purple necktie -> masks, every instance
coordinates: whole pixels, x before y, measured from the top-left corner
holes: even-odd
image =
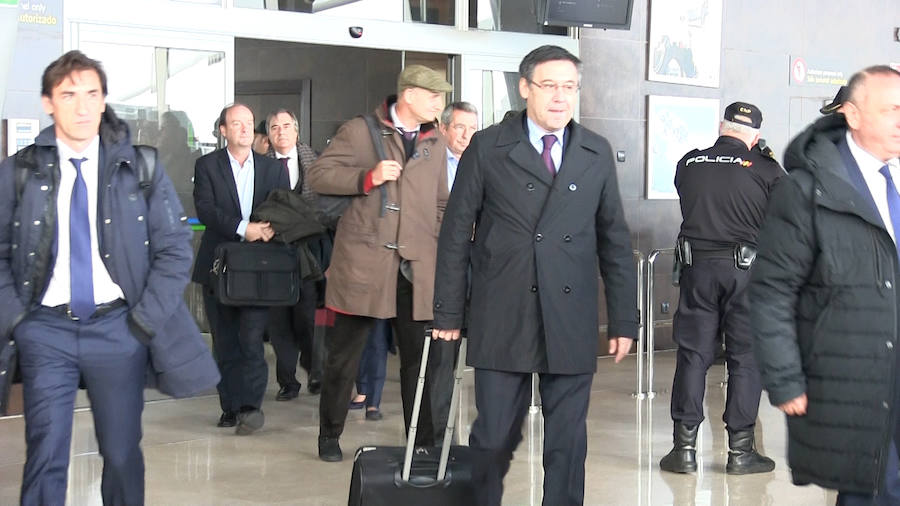
[[[557,171],[554,163],[551,157],[551,149],[558,139],[555,135],[549,134],[542,137],[544,147],[541,156],[547,169],[552,177],[555,176]]]
[[[290,172],[288,162],[288,157],[284,157],[279,159],[288,176],[289,178],[290,176]]]
[[[76,171],[76,176],[71,196],[70,207],[69,241],[70,247],[70,287],[71,293],[70,306],[71,314],[80,319],[87,319],[93,314],[96,308],[93,291],[91,248],[91,236],[88,209],[87,187],[81,171],[81,165],[86,159],[69,158]]]

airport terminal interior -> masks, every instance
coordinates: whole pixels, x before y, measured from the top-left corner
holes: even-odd
[[[277,107],[297,112],[300,140],[321,153],[344,121],[371,111],[396,89],[396,74],[410,64],[423,64],[440,71],[455,88],[446,100],[468,100],[479,109],[479,129],[500,122],[506,112],[526,107],[518,92],[518,64],[526,53],[543,44],[556,44],[579,56],[584,63],[575,119],[609,140],[636,265],[640,268],[641,333],[646,339],[620,364],[600,355],[591,390],[584,504],[627,506],[684,505],[733,506],[835,504],[835,493],[815,486],[794,487],[786,460],[787,431],[784,414],[770,405],[763,391],[756,429],[757,448],[777,463],[774,472],[740,476],[725,475],[728,440],[722,419],[727,371],[720,360],[710,370],[697,454],[699,470],[691,475],[660,472],[659,461],[672,447],[671,392],[676,360],[671,326],[680,293],[671,280],[672,255],[682,216],[672,180],[676,162],[687,150],[712,145],[725,105],[741,100],[760,106],[764,120],[760,131],[780,162],[790,140],[820,115],[819,110],[854,71],[877,63],[900,67],[900,1],[864,0],[851,6],[844,0],[622,0],[597,2],[629,15],[600,25],[564,19],[549,8],[574,2],[553,0],[0,0],[0,161],[53,122],[40,111],[40,71],[63,52],[76,48],[103,62],[109,79],[108,104],[128,123],[134,142],[157,146],[193,227],[195,252],[202,231],[192,199],[194,160],[224,145],[213,125],[222,107],[236,100],[248,104],[258,120]],[[143,421],[147,505],[346,505],[355,448],[366,446],[399,446],[405,441],[397,356],[389,355],[381,421],[366,420],[362,410],[351,410],[341,442],[345,460],[329,464],[318,459],[319,397],[308,392],[306,374],[297,368],[303,387],[298,398],[278,403],[274,353],[267,343],[268,387],[262,408],[266,417],[264,428],[245,438],[215,425],[221,413],[216,391],[179,401],[146,389]],[[82,391],[76,399],[66,502],[76,506],[101,504],[101,464],[87,395]],[[542,504],[542,435],[540,398],[536,394],[505,484],[504,506]],[[17,504],[26,454],[20,385],[14,387],[10,413],[0,417],[0,506]],[[455,439],[465,444],[476,415],[472,369],[465,370]],[[200,287],[188,285],[185,301],[210,342]],[[601,289],[599,341],[605,355],[606,328],[605,300]]]

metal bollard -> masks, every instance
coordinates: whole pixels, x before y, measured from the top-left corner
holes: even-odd
[[[646,318],[645,305],[644,269],[645,259],[644,255],[637,250],[633,250],[633,255],[637,263],[637,301],[639,317],[639,321],[638,336],[636,350],[636,390],[631,396],[640,399],[644,399],[646,395],[643,384],[644,376],[644,353],[645,327]]]
[[[647,390],[646,394],[648,398],[655,398],[655,393],[653,390],[654,368],[655,338],[654,334],[655,326],[654,313],[653,309],[655,301],[654,294],[654,284],[655,262],[659,255],[662,253],[674,254],[674,248],[663,248],[654,250],[649,254],[647,259],[646,290],[646,308],[645,313],[647,344]]]

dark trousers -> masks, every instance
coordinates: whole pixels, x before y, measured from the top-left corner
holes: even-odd
[[[276,358],[276,380],[281,387],[299,389],[301,385],[296,376],[298,357],[302,367],[308,371],[310,380],[319,380],[321,375],[321,362],[312,360],[312,352],[314,337],[316,301],[317,302],[316,281],[304,281],[301,286],[300,299],[296,305],[288,307],[271,307],[267,330]]]
[[[390,322],[386,320],[378,320],[369,335],[362,355],[356,382],[356,388],[358,393],[366,396],[366,407],[379,408],[386,376],[386,363],[389,344],[391,337]]]
[[[706,374],[715,358],[720,336],[724,333],[725,353],[728,371],[727,399],[723,420],[730,430],[744,430],[754,426],[757,416],[762,385],[753,353],[752,335],[749,325],[749,306],[746,289],[751,271],[736,269],[732,258],[697,259],[682,272],[679,305],[673,321],[673,339],[678,346],[671,402],[671,416],[674,421],[690,425],[700,424],[703,420],[703,402],[706,386]]]
[[[320,403],[320,436],[338,437],[342,434],[351,396],[361,357],[367,338],[377,319],[369,317],[337,313],[333,327],[329,328],[326,335],[326,346],[327,352]],[[390,320],[400,355],[400,377],[405,426],[408,431],[412,417],[412,411],[425,334],[425,322],[412,320],[412,284],[402,276],[398,276],[397,299],[397,317]],[[424,391],[417,428],[416,444],[423,446],[434,445],[428,388]]]
[[[522,439],[522,424],[528,411],[531,392],[531,374],[475,369],[475,388],[477,415],[471,430],[469,445],[480,453],[473,466],[473,480],[477,506],[500,506],[502,497],[504,477],[509,469],[513,453]],[[539,384],[544,422],[543,465],[544,469],[543,504],[556,506],[579,505],[583,504],[586,453],[587,447],[586,420],[593,374],[567,375],[541,374]]]
[[[461,340],[449,341],[438,339],[431,342],[428,363],[427,376],[430,389],[431,411],[435,436],[441,445],[447,425],[455,377],[455,368]]]
[[[885,474],[883,490],[878,496],[874,496],[866,494],[839,492],[837,500],[837,506],[895,506],[900,504],[900,481],[898,459],[897,445],[896,441],[892,441],[889,445],[888,452],[888,457],[885,464]]]
[[[212,294],[204,293],[204,301],[208,315],[215,315],[210,320],[215,358],[221,373],[221,380],[217,386],[222,412],[238,412],[243,408],[260,409],[267,384],[268,367],[264,355],[263,335],[268,321],[269,307],[239,307],[220,304]]]
[[[74,403],[80,377],[84,379],[90,401],[100,454],[103,459],[101,492],[104,505],[139,505],[144,503],[144,464],[140,443],[142,434],[141,419],[148,350],[129,332],[126,320],[126,306],[99,317],[77,322],[48,308],[40,308],[31,313],[15,328],[14,335],[17,344],[23,381],[25,425],[27,451],[21,490],[21,505],[61,505],[65,503]]]

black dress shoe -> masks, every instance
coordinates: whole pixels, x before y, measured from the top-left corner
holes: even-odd
[[[311,380],[308,384],[308,392],[313,395],[318,395],[321,391],[321,381],[315,380]]]
[[[375,408],[377,409],[371,410],[366,410],[365,419],[371,421],[379,421],[383,419],[383,416],[379,409]]]
[[[234,427],[237,422],[237,417],[236,413],[228,411],[229,412],[223,412],[217,424],[217,427]]]
[[[279,390],[275,397],[276,401],[286,401],[291,400],[298,397],[300,388],[301,388],[299,384],[296,386],[282,386]]]
[[[249,435],[261,428],[264,424],[264,415],[261,409],[251,409],[240,412],[237,416],[237,420],[236,435]]]
[[[319,436],[318,441],[318,451],[320,459],[327,462],[336,462],[341,461],[343,457],[339,442],[339,438],[333,437]]]

